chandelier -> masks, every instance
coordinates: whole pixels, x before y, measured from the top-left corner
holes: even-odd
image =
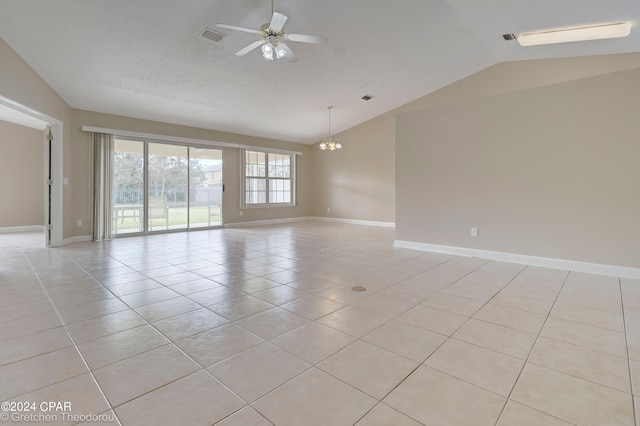
[[[327,108],[329,111],[329,132],[328,137],[323,139],[319,145],[320,150],[328,150],[332,151],[334,150],[338,150],[342,148],[342,146],[338,139],[331,135],[331,112],[332,106],[328,106]]]

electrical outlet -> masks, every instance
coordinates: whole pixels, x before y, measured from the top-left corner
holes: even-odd
[[[83,223],[82,219],[77,219],[76,224],[76,226],[81,227]]]
[[[474,227],[472,227],[471,230],[471,236],[473,237],[477,237],[478,235],[478,228]]]
[[[241,209],[239,212],[239,216],[243,216],[243,212]]]
[[[328,206],[327,211],[328,214],[329,212],[330,214],[331,210]]]

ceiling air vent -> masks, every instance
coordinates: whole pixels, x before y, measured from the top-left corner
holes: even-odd
[[[221,33],[214,30],[205,27],[201,34],[202,37],[215,42],[219,42],[223,39],[225,35]]]

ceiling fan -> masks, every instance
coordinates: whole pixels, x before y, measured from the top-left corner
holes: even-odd
[[[287,41],[317,44],[322,44],[327,42],[327,38],[323,36],[308,35],[302,34],[287,34],[284,30],[284,25],[288,17],[280,13],[274,11],[273,0],[272,1],[272,14],[271,21],[262,25],[259,30],[252,29],[224,24],[217,24],[217,27],[246,32],[259,35],[262,38],[252,43],[235,53],[236,56],[242,56],[261,46],[262,53],[264,58],[270,60],[279,59],[283,58],[290,62],[296,62],[298,59],[286,42]]]

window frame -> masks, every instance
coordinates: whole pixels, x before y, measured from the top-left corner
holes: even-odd
[[[297,189],[297,154],[289,151],[272,150],[268,149],[246,148],[241,150],[240,161],[240,176],[241,182],[240,209],[263,208],[292,207],[296,207]],[[269,154],[289,156],[290,162],[289,178],[275,177],[269,177]],[[263,179],[265,183],[265,203],[247,203],[247,179]],[[270,186],[273,181],[288,181],[290,189],[290,202],[270,202]],[[255,176],[247,174],[247,153],[259,153],[264,154],[265,161],[264,165],[265,177]]]

